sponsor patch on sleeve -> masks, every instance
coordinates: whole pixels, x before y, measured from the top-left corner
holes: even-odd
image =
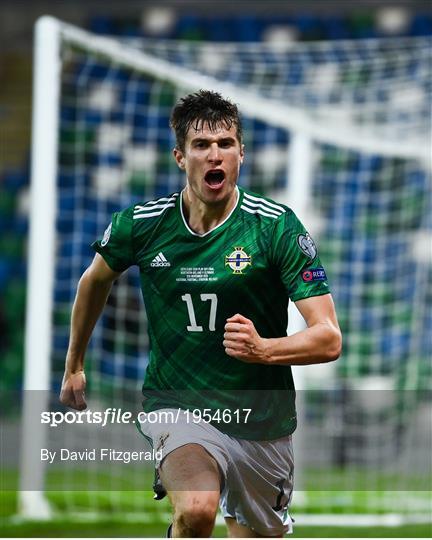
[[[301,273],[302,279],[305,282],[319,281],[323,281],[327,280],[327,277],[325,271],[322,267],[318,268],[312,268],[305,270]]]

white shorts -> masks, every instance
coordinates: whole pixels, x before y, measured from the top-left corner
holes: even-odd
[[[223,433],[212,425],[203,421],[194,424],[183,410],[178,414],[178,409],[163,409],[163,411],[171,411],[176,420],[153,423],[142,422],[140,426],[142,434],[152,442],[153,449],[161,454],[155,463],[155,468],[159,468],[164,458],[175,449],[190,443],[201,445],[216,461],[223,477],[224,483],[220,499],[220,506],[224,517],[233,518],[240,524],[248,527],[264,536],[275,536],[292,532],[292,522],[288,510],[292,495],[294,466],[291,435],[271,441],[253,441],[235,438]]]

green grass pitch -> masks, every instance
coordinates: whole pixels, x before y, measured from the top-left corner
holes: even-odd
[[[85,537],[89,538],[110,537],[119,537],[164,538],[169,521],[169,507],[166,500],[157,502],[152,500],[152,493],[147,491],[142,492],[145,517],[142,521],[129,521],[113,514],[111,518],[107,506],[104,512],[104,517],[95,521],[83,518],[83,516],[59,518],[48,521],[23,521],[16,518],[17,498],[16,492],[3,490],[0,494],[0,537],[27,537],[31,538],[46,537]],[[371,538],[421,537],[426,538],[432,537],[432,524],[426,524],[406,525],[398,527],[316,527],[304,526],[297,522],[292,538],[354,538],[358,537]],[[212,536],[222,538],[226,536],[225,526],[217,525]],[[99,509],[103,509],[104,502],[102,497],[95,493],[99,500],[97,502]],[[87,500],[82,498],[82,493],[75,492],[71,496],[84,502]],[[50,497],[52,502],[56,503],[56,494],[51,492]]]

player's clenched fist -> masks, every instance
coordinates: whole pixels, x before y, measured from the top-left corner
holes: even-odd
[[[240,314],[237,314],[227,319],[225,327],[224,339],[223,344],[227,355],[234,357],[245,362],[254,363],[268,363],[268,358],[266,351],[266,339],[260,337],[254,326],[253,322]]]
[[[85,399],[85,395],[86,379],[84,371],[81,370],[73,374],[65,372],[62,383],[62,386],[60,394],[60,402],[76,410],[84,410],[87,406]]]

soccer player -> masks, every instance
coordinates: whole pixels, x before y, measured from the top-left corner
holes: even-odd
[[[289,207],[236,186],[244,156],[241,123],[237,107],[217,93],[203,90],[182,98],[172,110],[171,124],[176,136],[174,159],[187,178],[185,188],[179,193],[135,205],[114,215],[102,239],[94,243],[95,258],[80,280],[72,312],[70,339],[60,401],[78,410],[85,408],[84,354],[94,326],[104,306],[114,280],[131,265],[139,266],[150,340],[150,358],[143,387],[144,411],[178,411],[174,420],[148,424],[141,421],[139,429],[163,455],[156,466],[159,481],[155,488],[158,498],[167,492],[175,514],[168,534],[177,537],[210,537],[219,505],[231,537],[280,536],[292,529],[288,508],[293,487],[292,434],[297,424],[291,366],[321,363],[337,360],[341,349],[341,336],[327,280],[313,240]],[[286,336],[288,300],[294,301],[308,326],[294,335]]]

